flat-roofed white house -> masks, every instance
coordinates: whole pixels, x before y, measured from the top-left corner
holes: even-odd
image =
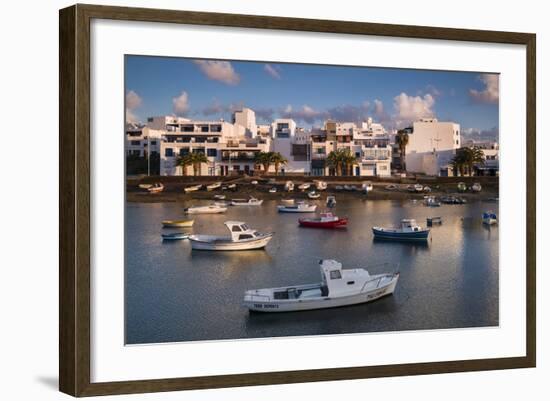
[[[310,156],[310,136],[311,132],[298,127],[293,119],[283,118],[273,120],[271,127],[271,135],[273,142],[272,151],[279,153],[287,159],[288,163],[280,168],[282,174],[309,174],[311,169]],[[271,167],[269,171],[275,171]]]
[[[434,118],[425,118],[413,123],[412,130],[408,134],[409,138],[405,153],[406,168],[408,172],[425,174],[434,176],[447,175],[448,167],[457,149],[461,147],[460,125],[453,122],[441,122]]]

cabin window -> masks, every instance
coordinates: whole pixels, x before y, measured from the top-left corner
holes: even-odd
[[[250,239],[254,238],[253,237],[252,235],[248,234],[243,234],[239,235],[239,240]]]
[[[242,231],[240,227],[238,226],[233,226],[232,228],[232,232],[240,232]]]
[[[242,230],[245,231],[249,229],[249,227],[245,224],[241,226]]]
[[[348,280],[347,285],[351,285],[355,284],[355,281],[349,281]]]
[[[336,271],[330,271],[330,279],[332,280],[339,279],[343,278],[341,276],[341,272],[338,270],[334,270]]]

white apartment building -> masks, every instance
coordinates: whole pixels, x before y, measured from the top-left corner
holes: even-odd
[[[461,147],[460,125],[453,122],[440,122],[434,118],[422,119],[413,123],[412,131],[408,133],[409,139],[405,154],[406,168],[408,172],[421,173],[434,176],[445,175],[448,170],[448,167],[457,149]]]
[[[132,124],[128,124],[126,128],[126,154],[136,156],[143,157],[147,156],[148,150],[151,154],[160,153],[160,149],[162,138],[164,134],[164,131],[152,129],[146,126],[141,126]]]
[[[287,164],[281,167],[281,174],[309,174],[311,166],[310,159],[310,144],[309,142],[310,132],[296,126],[296,122],[292,119],[275,119],[271,125],[271,137],[273,141],[272,152],[278,152],[288,160]],[[272,167],[269,171],[274,171]]]
[[[244,108],[235,112],[233,119],[233,123],[241,126],[245,128],[245,135],[248,137],[253,138],[257,136],[258,132],[258,126],[256,123],[255,112],[248,108]]]

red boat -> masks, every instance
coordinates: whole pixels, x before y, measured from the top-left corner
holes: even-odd
[[[316,228],[335,228],[346,227],[348,219],[346,218],[340,218],[336,216],[329,212],[321,213],[319,217],[313,218],[305,218],[299,219],[300,226]]]

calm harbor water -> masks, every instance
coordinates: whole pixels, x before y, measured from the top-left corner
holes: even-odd
[[[350,218],[349,228],[342,230],[324,230],[298,227],[297,218],[303,215],[277,213],[275,201],[266,201],[259,207],[231,207],[223,215],[196,215],[193,229],[163,230],[160,225],[161,220],[183,218],[183,209],[191,203],[128,203],[126,207],[126,276],[125,281],[126,343],[130,344],[368,332],[498,326],[499,260],[498,226],[484,227],[481,223],[481,214],[488,209],[498,213],[498,203],[473,202],[465,205],[443,205],[438,208],[425,207],[421,202],[394,201],[339,200],[334,213]],[[333,309],[288,313],[250,313],[242,305],[243,292],[248,289],[320,282],[318,262],[321,258],[335,259],[343,263],[344,268],[365,267],[373,274],[399,270],[401,274],[395,293],[372,303]],[[161,242],[161,232],[186,231],[197,233],[226,234],[225,220],[242,220],[260,231],[275,231],[275,235],[265,250],[228,252],[192,251],[188,241]],[[443,216],[443,225],[433,227],[428,245],[373,241],[370,227],[397,225],[401,218],[415,218],[423,227],[430,216]]]

